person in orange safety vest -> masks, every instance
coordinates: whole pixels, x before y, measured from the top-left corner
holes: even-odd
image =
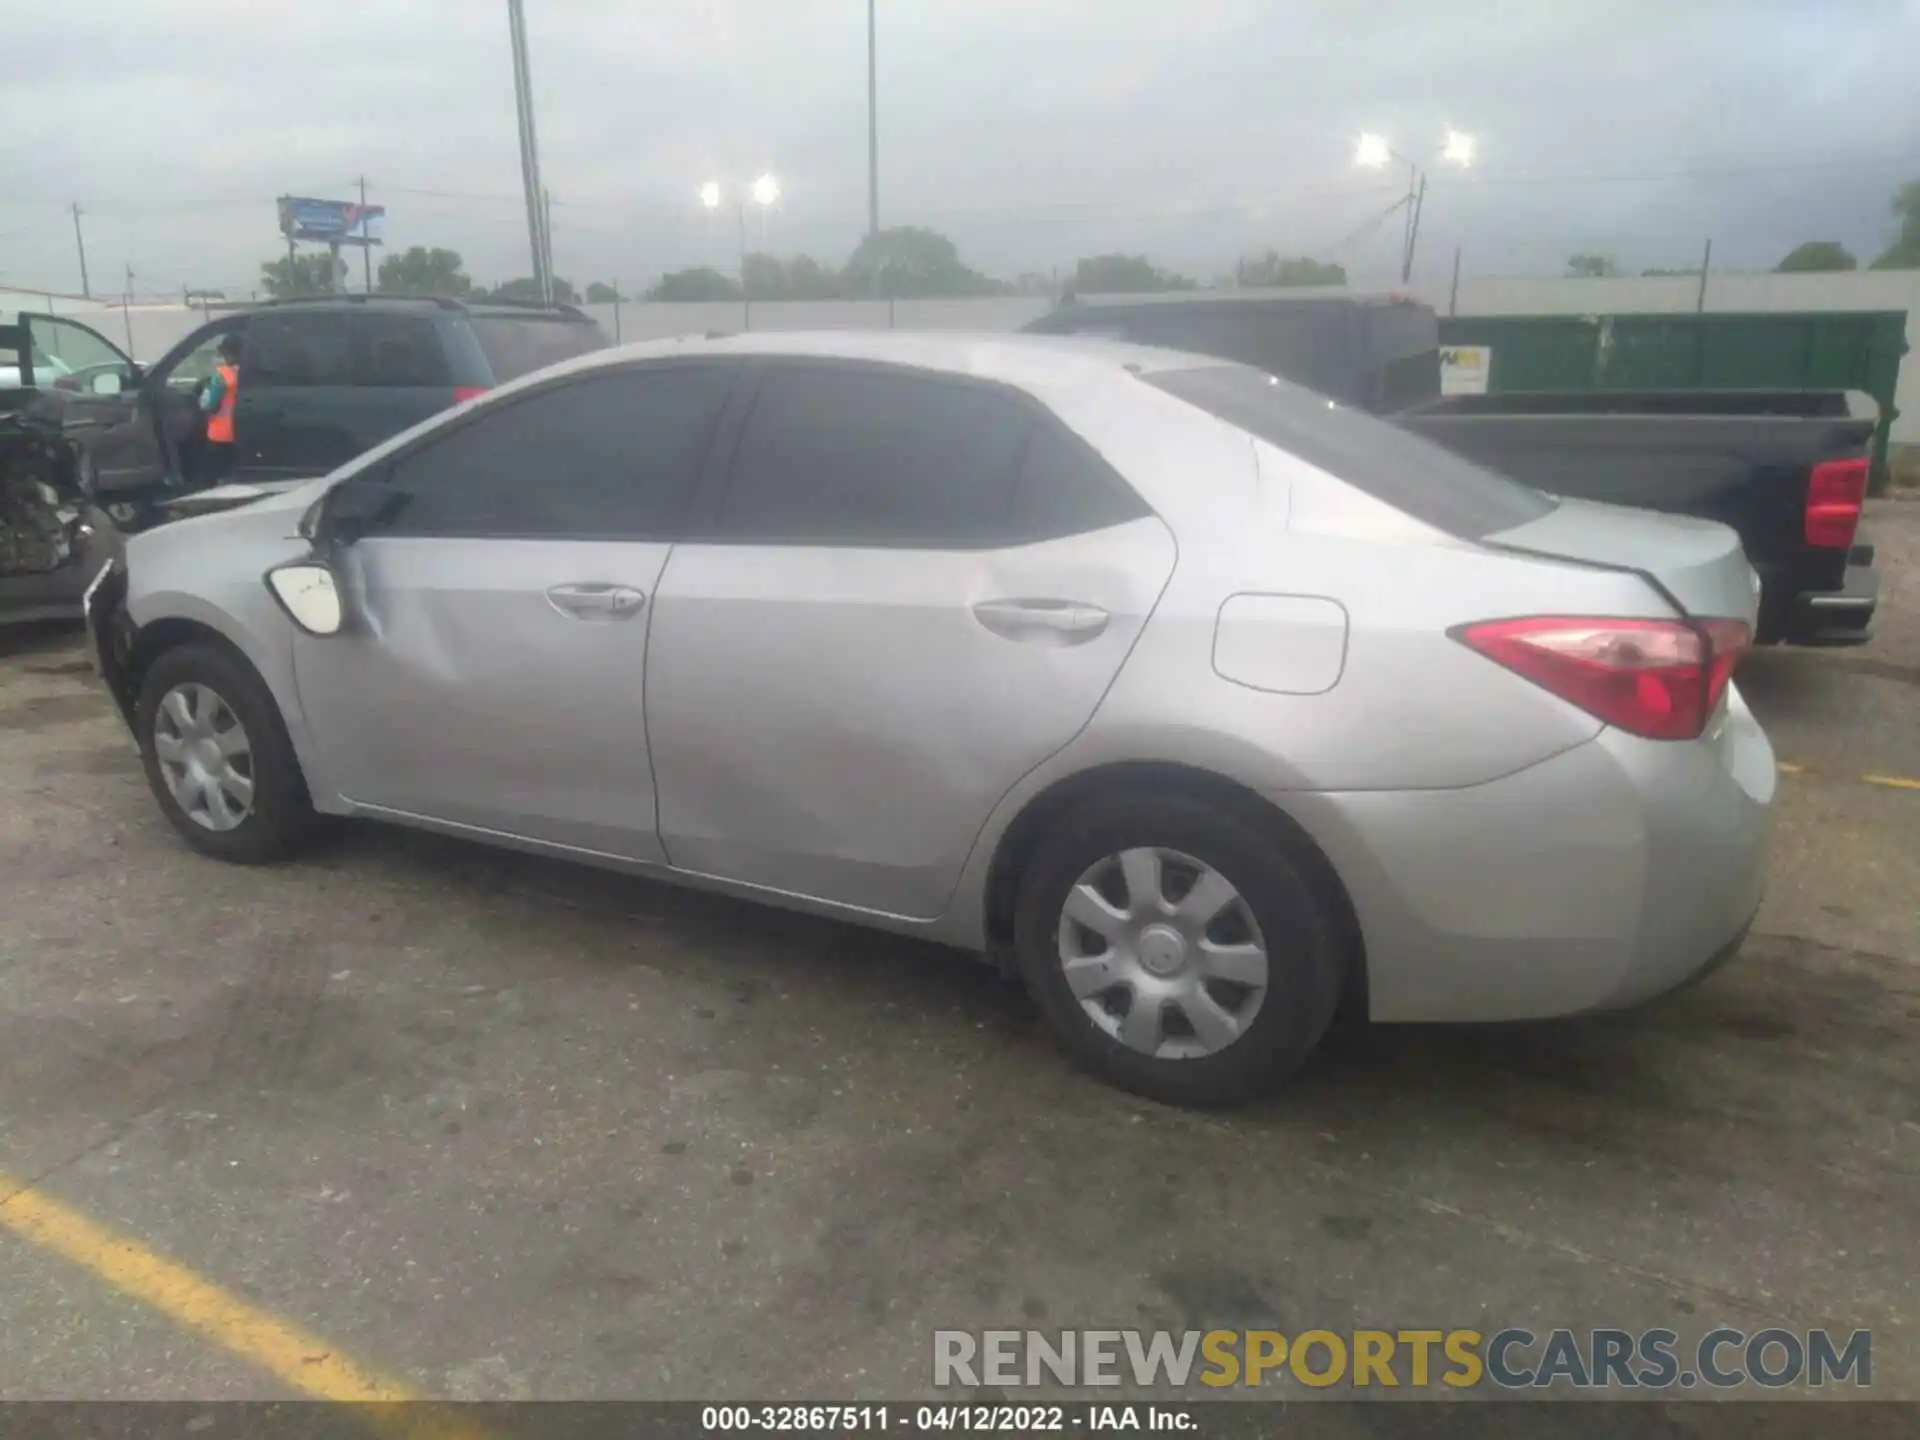
[[[205,436],[206,445],[203,479],[212,480],[231,474],[234,439],[234,420],[242,345],[239,334],[229,334],[221,339],[218,348],[219,361],[214,372],[205,382],[199,396],[199,409],[206,415]]]

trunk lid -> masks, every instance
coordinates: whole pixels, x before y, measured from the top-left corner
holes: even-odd
[[[1759,577],[1746,558],[1736,532],[1717,522],[1580,500],[1562,499],[1550,514],[1484,537],[1481,543],[1491,548],[1639,574],[1688,617],[1740,619],[1751,628],[1758,622]]]

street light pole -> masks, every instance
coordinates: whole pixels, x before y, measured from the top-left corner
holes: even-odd
[[[80,222],[82,212],[76,201],[71,207],[84,298],[91,299],[90,286],[82,230]]]
[[[868,0],[869,177],[870,200],[869,207],[869,236],[877,234],[879,230],[877,106],[877,71],[876,0]]]
[[[1426,177],[1424,172],[1419,172],[1417,191],[1409,189],[1409,221],[1403,259],[1401,280],[1403,285],[1409,283],[1415,254],[1426,187]]]
[[[519,136],[533,273],[537,293],[543,303],[552,303],[552,290],[547,261],[549,251],[539,164],[522,0],[507,0],[518,117]]]
[[[746,251],[745,210],[746,197],[743,192],[737,199],[736,209],[738,226],[738,271],[742,292],[743,316],[743,330],[751,330],[750,296],[748,289],[748,277],[745,269]]]
[[[750,329],[751,315],[746,266],[747,248],[745,221],[745,208],[749,197],[762,208],[763,213],[777,202],[781,193],[778,181],[771,173],[765,173],[752,182],[751,186],[740,188],[735,197],[738,251],[738,274],[743,306],[743,327]],[[718,181],[709,181],[702,185],[698,197],[709,212],[717,211],[724,202],[725,191]]]
[[[1400,205],[1404,206],[1403,241],[1401,284],[1409,284],[1416,250],[1427,182],[1427,176],[1423,167],[1391,148],[1382,136],[1369,132],[1360,137],[1355,156],[1356,163],[1371,168],[1381,168],[1391,161],[1407,164],[1409,171],[1408,191]],[[1473,163],[1476,145],[1473,137],[1455,130],[1448,130],[1441,158],[1465,168]]]

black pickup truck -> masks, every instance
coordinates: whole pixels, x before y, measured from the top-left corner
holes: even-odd
[[[1033,333],[1105,335],[1250,364],[1402,425],[1478,462],[1551,493],[1714,519],[1735,530],[1762,583],[1758,642],[1845,646],[1867,641],[1878,596],[1873,548],[1858,537],[1877,415],[1871,399],[1851,392],[1691,391],[1440,396],[1438,319],[1431,307],[1403,297],[1257,296],[1102,297],[1065,304],[1025,328]]]

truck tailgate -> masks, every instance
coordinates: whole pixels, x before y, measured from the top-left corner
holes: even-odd
[[[1838,589],[1844,578],[1846,549],[1822,550],[1807,545],[1804,526],[1811,467],[1825,460],[1865,453],[1873,438],[1875,420],[1850,416],[1488,413],[1435,411],[1395,416],[1395,422],[1478,462],[1549,493],[1716,520],[1735,529],[1750,559],[1766,573],[1770,567],[1791,571],[1795,589]]]

